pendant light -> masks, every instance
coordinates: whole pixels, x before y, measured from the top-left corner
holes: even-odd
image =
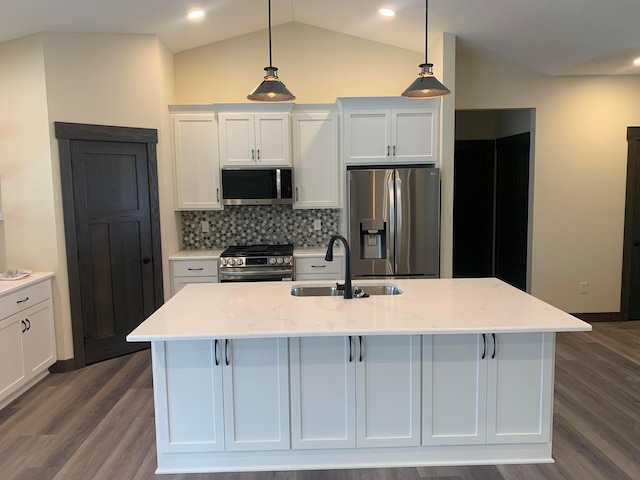
[[[268,0],[268,22],[269,44],[269,66],[264,68],[266,74],[263,81],[256,87],[252,93],[247,96],[247,99],[257,101],[264,101],[273,102],[295,100],[295,97],[278,78],[277,73],[278,68],[274,67],[272,63],[271,20],[271,0]]]
[[[428,0],[425,0],[425,62],[419,65],[421,70],[418,77],[401,95],[405,97],[416,98],[430,98],[442,96],[449,94],[450,90],[437,80],[433,73],[433,64],[429,63],[427,59],[428,37]]]

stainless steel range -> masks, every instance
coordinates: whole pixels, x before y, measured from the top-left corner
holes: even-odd
[[[232,246],[224,250],[220,256],[219,269],[219,282],[241,281],[245,282],[254,281],[277,281],[292,280],[294,272],[293,259],[293,244],[283,245],[264,245]]]

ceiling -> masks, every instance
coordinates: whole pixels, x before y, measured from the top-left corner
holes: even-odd
[[[458,37],[461,48],[478,49],[502,56],[541,73],[555,75],[640,74],[640,67],[631,66],[632,59],[640,57],[640,37],[638,26],[640,18],[640,0],[432,0],[429,5],[429,32],[449,31]],[[267,0],[0,0],[0,42],[43,31],[157,34],[174,53],[264,29],[267,25]],[[272,26],[294,21],[420,52],[424,51],[424,0],[272,0]],[[198,6],[207,12],[206,18],[197,22],[186,21],[185,12]],[[376,10],[383,6],[394,8],[398,14],[392,19],[381,17]]]

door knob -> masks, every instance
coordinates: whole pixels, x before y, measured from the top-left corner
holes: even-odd
[[[151,262],[151,258],[149,257],[144,257],[142,261],[145,264],[149,264]]]

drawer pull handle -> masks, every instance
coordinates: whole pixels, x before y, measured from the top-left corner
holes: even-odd
[[[188,268],[189,271],[202,271],[203,269],[203,267],[198,267],[200,268]]]
[[[326,265],[311,265],[312,268],[326,268]]]
[[[17,304],[23,303],[28,301],[29,299],[28,295],[27,297],[21,300],[16,301]]]

